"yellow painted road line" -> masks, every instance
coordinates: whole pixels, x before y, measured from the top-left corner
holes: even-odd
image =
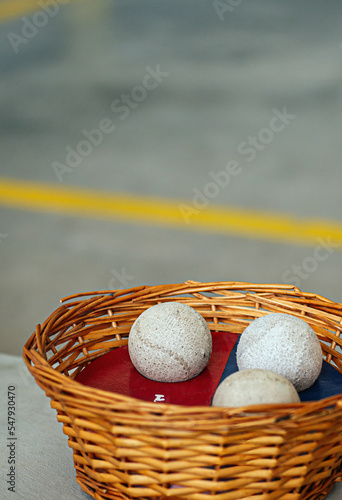
[[[211,203],[205,208],[190,216],[187,224],[180,208],[184,204],[193,209],[191,201],[173,200],[129,194],[121,194],[31,182],[4,178],[0,178],[0,205],[10,208],[54,213],[72,216],[90,217],[142,224],[150,224],[190,231],[194,230],[213,233],[230,235],[286,243],[317,245],[320,242],[316,238],[324,238],[333,243],[337,249],[342,250],[342,224],[335,221],[311,219],[299,219],[288,215],[240,209],[224,206],[215,206]]]
[[[49,8],[50,1],[46,0],[0,0],[0,22],[5,22],[13,19],[22,17],[36,11],[44,11],[44,7]],[[76,0],[69,0],[69,2],[60,3],[56,0],[57,6],[60,8]],[[51,17],[55,17],[54,16],[50,14]]]
[[[5,0],[0,3],[0,21],[4,21],[18,17],[22,16],[33,11],[40,10],[42,5],[41,1],[37,0]]]

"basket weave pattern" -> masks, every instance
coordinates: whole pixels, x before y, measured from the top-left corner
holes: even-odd
[[[220,500],[273,500],[322,499],[342,474],[342,395],[314,402],[280,405],[260,405],[244,408],[190,407],[146,402],[125,396],[84,386],[73,379],[90,362],[113,349],[127,344],[131,325],[142,312],[155,304],[167,301],[179,301],[187,304],[202,314],[212,331],[241,333],[252,320],[270,312],[283,312],[301,317],[314,329],[321,343],[324,359],[342,373],[341,333],[342,329],[342,306],[318,295],[303,292],[289,285],[269,285],[232,282],[201,283],[189,281],[182,284],[137,287],[125,290],[96,292],[71,296],[40,326],[24,345],[23,358],[30,372],[49,398],[73,450],[76,478],[82,489],[97,500],[130,499],[173,499],[206,500],[212,496]]]

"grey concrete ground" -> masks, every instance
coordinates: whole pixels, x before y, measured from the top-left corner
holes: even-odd
[[[62,6],[47,22],[30,14],[0,23],[0,95],[1,103],[0,126],[1,176],[66,186],[161,197],[191,204],[196,189],[203,190],[211,179],[210,173],[224,170],[228,162],[236,159],[242,170],[211,200],[211,204],[341,222],[341,123],[342,101],[342,6],[340,2],[247,0],[239,2],[107,1],[93,2],[85,0]],[[128,285],[180,282],[190,279],[202,281],[227,280],[279,283],[294,280],[300,287],[342,302],[341,279],[342,249],[335,247],[308,272],[294,275],[293,266],[302,266],[320,243],[305,246],[194,230],[191,225],[172,229],[167,227],[26,211],[1,206],[1,317],[0,352],[18,354],[37,323],[43,321],[59,304],[59,298],[80,291],[124,287],[120,276],[124,270]],[[106,117],[117,127],[72,170],[58,175],[52,165],[65,164],[68,148],[74,149]],[[29,34],[28,21],[39,23],[45,24]],[[251,136],[262,137],[263,144],[248,145]],[[158,73],[155,89],[147,75]],[[133,89],[148,83],[146,95]],[[284,126],[275,116],[285,112]],[[129,105],[123,103],[126,95],[130,96]],[[273,135],[264,130],[274,126]]]

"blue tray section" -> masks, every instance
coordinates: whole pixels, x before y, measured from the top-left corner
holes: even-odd
[[[323,361],[322,370],[319,377],[311,387],[298,393],[301,401],[317,401],[332,396],[342,394],[342,375],[326,361]],[[221,382],[227,377],[238,370],[236,359],[236,353],[238,344],[238,340],[231,352],[231,353],[220,381]]]

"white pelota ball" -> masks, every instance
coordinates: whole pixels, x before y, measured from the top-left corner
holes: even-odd
[[[254,369],[252,370],[245,370],[236,372],[226,378],[218,387],[215,393],[212,403],[213,406],[219,406],[236,407],[252,405],[294,403],[301,402],[296,390],[292,384],[284,377],[269,370]]]
[[[142,313],[133,324],[129,336],[128,345],[130,358],[136,369],[144,376],[150,379],[163,382],[178,382],[190,379],[199,374],[207,366],[212,350],[212,336],[206,321],[196,310],[185,304],[177,302],[167,302],[153,306]]]
[[[237,362],[239,370],[252,369],[257,368],[271,370],[284,376],[294,385],[297,391],[301,391],[311,386],[316,380],[321,372],[323,359],[321,345],[313,329],[303,320],[293,315],[277,313],[270,313],[254,320],[244,331],[241,335],[237,350]]]

